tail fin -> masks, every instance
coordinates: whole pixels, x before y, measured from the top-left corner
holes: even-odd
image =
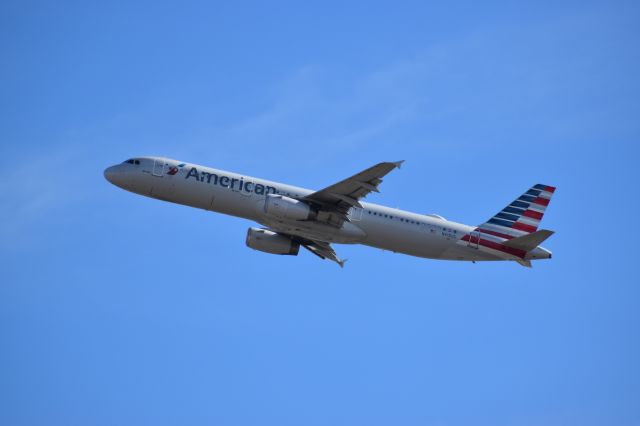
[[[479,226],[478,231],[506,239],[510,239],[530,234],[536,232],[540,222],[551,199],[556,188],[547,185],[537,184],[494,216],[487,222]]]

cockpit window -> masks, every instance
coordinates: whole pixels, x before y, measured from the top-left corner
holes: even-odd
[[[130,160],[126,160],[124,163],[139,165],[140,165],[140,160],[136,159],[129,159]]]

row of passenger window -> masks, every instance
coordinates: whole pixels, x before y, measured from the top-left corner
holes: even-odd
[[[422,223],[420,222],[408,219],[400,218],[395,217],[391,215],[380,213],[369,211],[366,212],[370,215],[371,215],[383,217],[391,219],[395,218],[400,220],[401,222],[414,224],[419,225]],[[457,233],[457,230],[452,229],[448,228],[442,228],[443,233],[444,232],[448,232]]]
[[[366,212],[370,215],[379,216],[391,219],[395,219],[394,218],[394,217],[394,216],[386,214],[369,211]],[[418,225],[420,224],[420,222],[412,220],[401,218],[399,218],[395,217],[396,219],[398,219],[402,222],[410,223]]]

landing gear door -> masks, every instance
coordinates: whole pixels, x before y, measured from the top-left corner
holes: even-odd
[[[160,160],[161,159],[155,159],[152,173],[154,177],[155,176],[161,177],[164,175],[164,171],[165,163],[164,159]]]

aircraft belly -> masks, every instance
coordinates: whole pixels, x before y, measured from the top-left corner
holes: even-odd
[[[479,261],[504,260],[504,259],[494,255],[485,251],[466,246],[459,245],[454,243],[449,246],[441,255],[438,259],[447,260]]]
[[[176,186],[172,201],[198,208],[205,209],[210,209],[214,196],[214,192],[213,188],[206,188],[208,187],[201,188],[195,187],[188,182],[181,180],[176,185]]]
[[[252,220],[256,220],[258,216],[254,207],[255,201],[254,197],[245,195],[239,195],[238,192],[223,188],[212,186],[194,186],[191,182],[180,179],[174,180],[170,177],[160,177],[148,176],[147,181],[151,188],[151,192],[145,195],[161,200],[203,209],[229,215],[236,216]]]
[[[352,244],[361,242],[366,235],[360,228],[348,222],[344,223],[343,228],[337,228],[331,225],[315,221],[302,221],[288,220],[270,217],[263,214],[256,221],[276,231],[293,235],[308,239],[321,241],[329,243]]]
[[[438,258],[446,249],[446,245],[434,237],[414,229],[409,229],[391,226],[367,226],[365,229],[367,233],[367,237],[363,244],[382,249],[414,256],[428,258]]]

